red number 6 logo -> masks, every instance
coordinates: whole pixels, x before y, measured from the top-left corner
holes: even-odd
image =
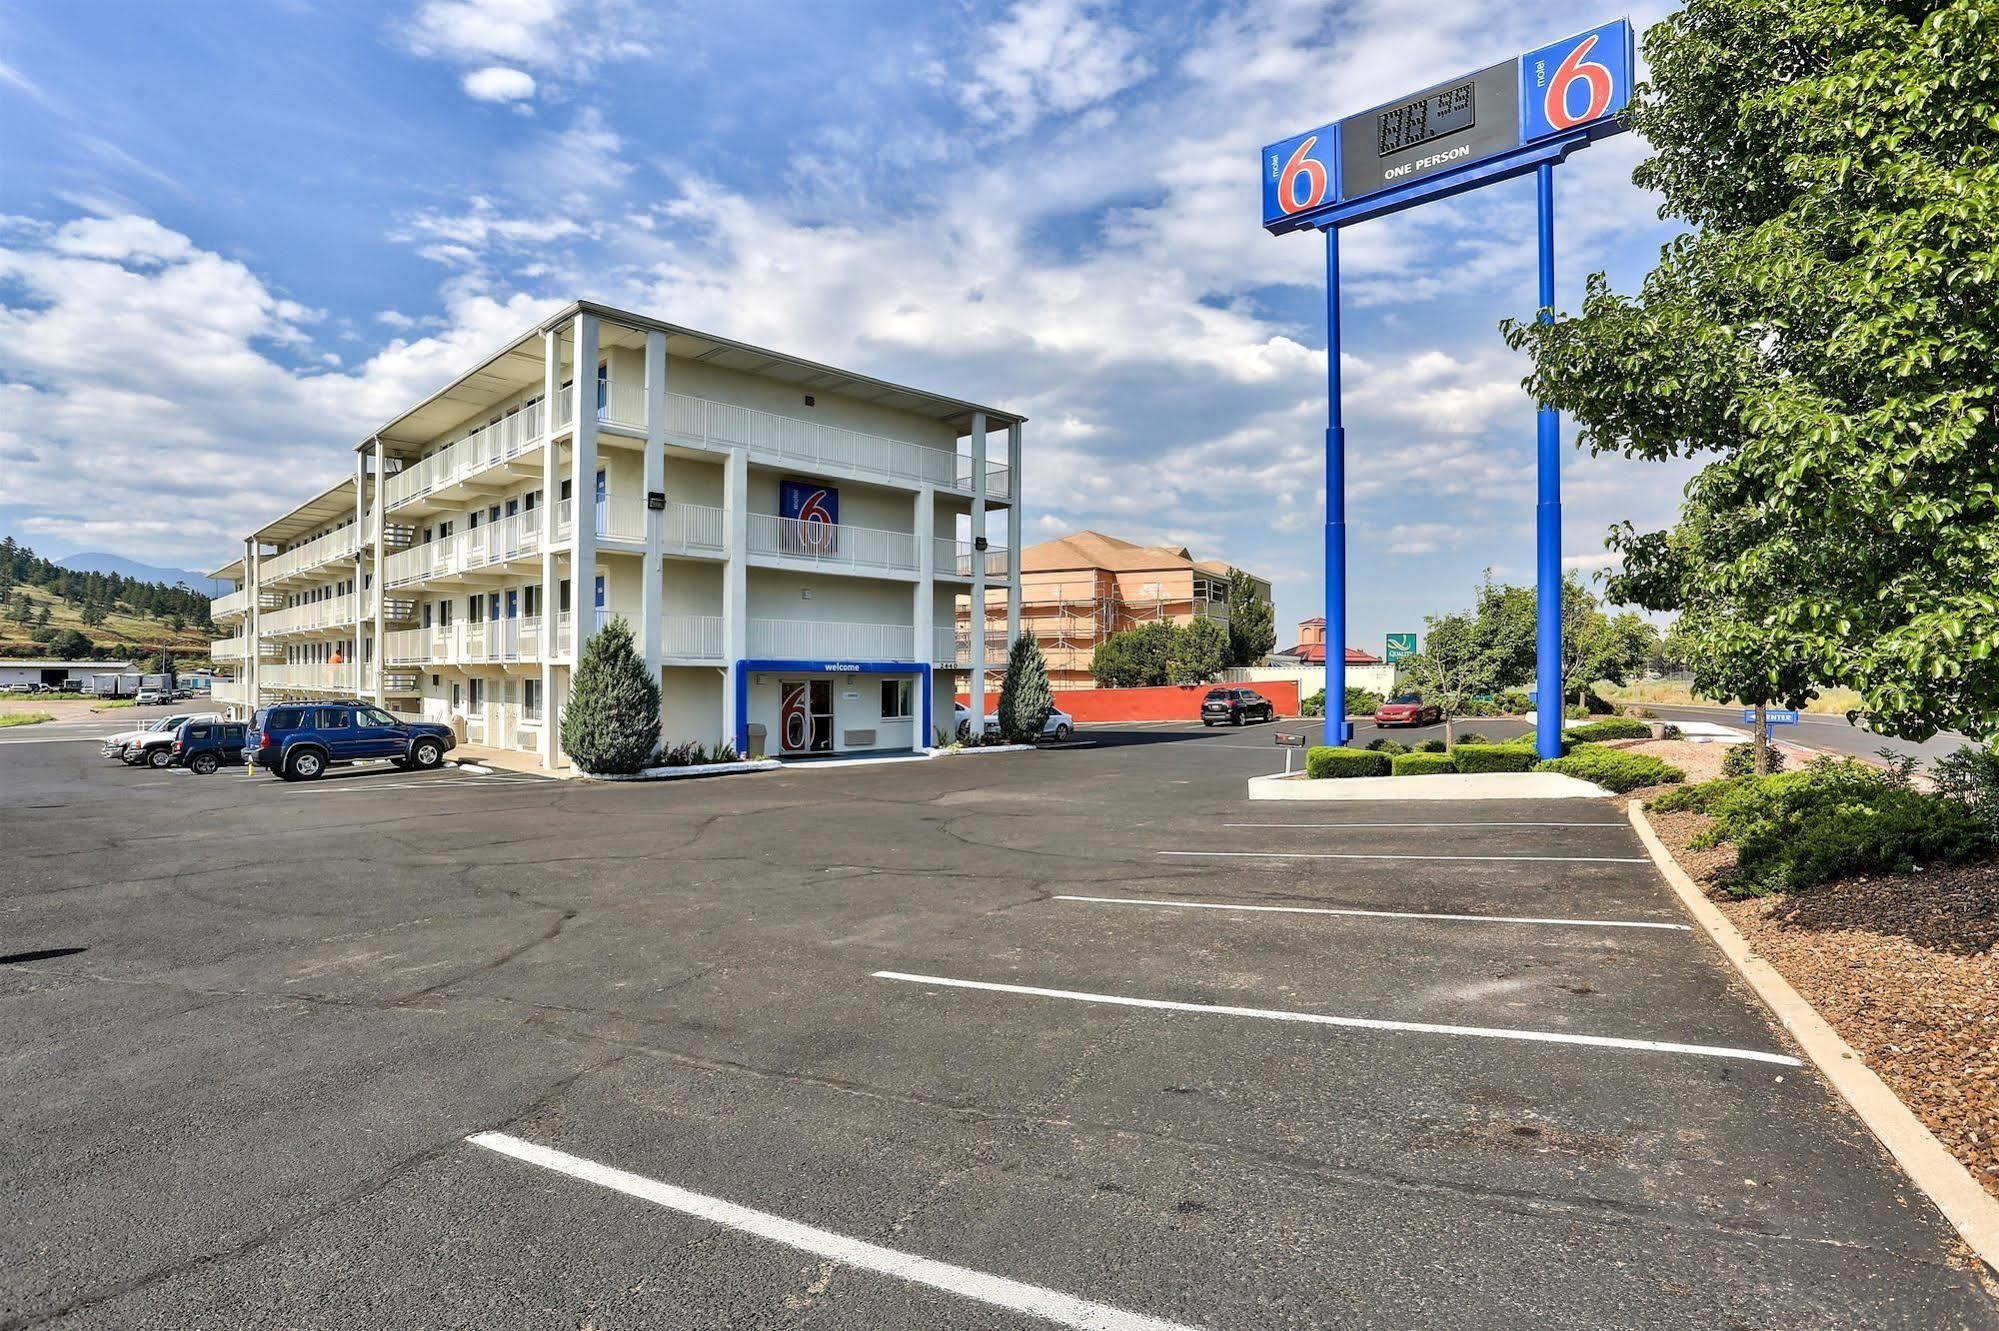
[[[1283,167],[1278,179],[1279,205],[1286,215],[1294,214],[1316,207],[1323,201],[1328,185],[1327,171],[1324,165],[1309,155],[1316,143],[1316,136],[1308,136],[1300,144]],[[1302,200],[1297,199],[1297,182],[1301,176],[1309,183],[1308,196]]]
[[[1585,59],[1599,39],[1593,34],[1581,42],[1558,66],[1545,93],[1544,110],[1549,123],[1555,130],[1565,130],[1602,116],[1610,104],[1614,91],[1613,75],[1604,65]],[[1570,114],[1568,108],[1569,90],[1579,79],[1588,85],[1588,104],[1581,114]]]

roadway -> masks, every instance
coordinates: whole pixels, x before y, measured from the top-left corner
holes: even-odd
[[[0,1115],[10,1206],[0,1233],[0,1327],[253,1326],[928,1328],[1262,1331],[1266,1328],[1999,1328],[1999,1312],[1933,1212],[1685,920],[1614,803],[1249,804],[1243,778],[1279,766],[1268,727],[1115,727],[1058,749],[637,786],[378,769],[298,785],[241,773],[202,777],[108,764],[81,734],[0,749],[0,1024],[10,1036]]]

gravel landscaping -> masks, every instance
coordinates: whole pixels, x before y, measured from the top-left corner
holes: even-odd
[[[1999,1195],[1999,863],[1984,862],[1897,875],[1845,878],[1796,895],[1733,900],[1709,890],[1716,906],[1994,1195]],[[1730,847],[1690,851],[1687,843],[1710,822],[1704,814],[1647,813],[1660,838],[1694,880],[1708,890],[1734,863]]]

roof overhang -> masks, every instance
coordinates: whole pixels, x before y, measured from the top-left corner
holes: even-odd
[[[234,581],[240,584],[245,580],[246,574],[243,559],[239,556],[224,564],[203,574],[204,579],[215,581]]]
[[[601,347],[642,348],[650,331],[665,334],[668,360],[691,361],[790,383],[806,391],[834,394],[951,424],[959,436],[970,434],[974,415],[984,413],[988,431],[1025,423],[1026,416],[889,382],[593,302],[576,301],[565,307],[357,445],[367,450],[379,436],[388,451],[401,453],[421,446],[544,378],[542,335],[558,330],[581,313],[599,317]]]
[[[355,513],[355,480],[350,476],[255,532],[255,540],[277,543],[293,540],[317,528]],[[372,476],[367,483],[372,491]]]

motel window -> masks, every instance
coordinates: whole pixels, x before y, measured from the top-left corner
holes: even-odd
[[[607,496],[607,487],[606,470],[598,469],[595,474],[595,501],[600,504],[605,503]]]
[[[536,679],[523,680],[523,717],[528,720],[541,720],[541,682]]]
[[[468,597],[468,622],[476,624],[482,622],[482,612],[484,604],[483,596],[475,593]]]
[[[573,491],[571,478],[564,478],[560,481],[559,490],[559,501],[566,502],[571,499]]]
[[[522,590],[523,612],[526,618],[534,619],[540,614],[540,595],[541,589],[538,584],[526,584]]]
[[[460,682],[454,682],[451,688],[451,706],[454,711],[462,710],[462,690]]]
[[[485,700],[484,679],[474,677],[468,681],[468,712],[473,715],[482,714]]]
[[[522,504],[524,510],[531,512],[535,510],[539,502],[540,490],[528,491],[523,497]]]
[[[568,613],[571,609],[571,584],[569,579],[560,579],[558,586],[558,613]]]
[[[453,602],[448,599],[437,601],[438,617],[438,627],[449,627],[452,622],[452,616]]]
[[[884,680],[881,684],[881,715],[884,720],[897,719],[908,719],[913,717],[911,680]]]

